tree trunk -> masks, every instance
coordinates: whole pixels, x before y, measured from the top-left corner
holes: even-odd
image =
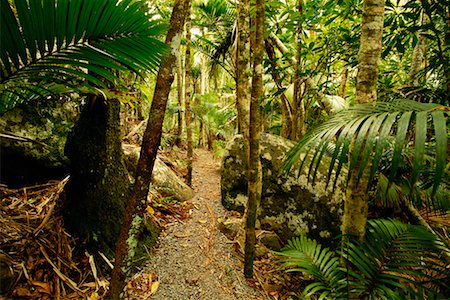
[[[364,0],[362,24],[360,43],[360,47],[358,55],[358,69],[356,89],[356,103],[367,103],[377,101],[377,84],[379,69],[379,63],[382,47],[382,38],[384,19],[384,10],[385,0]]]
[[[112,254],[116,245],[124,212],[126,200],[130,192],[130,183],[123,157],[121,144],[120,121],[119,117],[120,105],[117,99],[106,100],[95,95],[88,95],[88,103],[84,106],[78,122],[68,137],[65,148],[65,152],[71,163],[71,177],[66,189],[67,208],[65,210],[65,226],[85,243],[88,249],[101,251]]]
[[[255,228],[258,208],[261,200],[262,186],[262,170],[260,158],[260,112],[259,105],[260,101],[263,97],[263,64],[264,42],[264,16],[265,12],[264,5],[264,0],[256,0],[256,10],[254,40],[253,48],[254,54],[253,73],[251,97],[250,110],[250,150],[249,165],[248,188],[248,197],[246,221],[245,259],[244,264],[244,273],[245,277],[249,278],[253,276],[253,265],[255,250],[255,241],[256,243]]]
[[[296,62],[293,67],[294,67],[294,76],[293,109],[293,129],[290,137],[294,140],[299,140],[304,136],[306,129],[305,124],[305,107],[302,94],[301,89],[302,82],[300,74],[301,70],[301,52],[302,48],[301,43],[302,31],[303,31],[301,22],[298,20],[297,29],[295,34],[296,52]],[[298,16],[302,15],[302,0],[298,0],[297,4],[297,8]]]
[[[186,44],[185,67],[185,105],[186,109],[185,118],[186,122],[187,144],[187,169],[186,182],[188,186],[192,187],[192,165],[193,155],[192,132],[192,115],[191,110],[192,85],[191,72],[192,72],[191,49],[191,22],[189,13],[186,22]]]
[[[349,71],[348,72],[348,67],[344,67],[343,72],[342,70],[342,75],[339,92],[339,96],[343,98],[345,98],[345,91],[348,79],[348,75]]]
[[[285,138],[289,138],[291,134],[292,130],[292,109],[289,101],[284,91],[280,96],[282,112],[282,125],[281,136]],[[281,90],[285,89],[282,84],[276,61],[275,51],[270,39],[265,39],[265,46],[266,52],[268,56],[271,67],[270,69],[272,78],[276,84],[278,89]]]
[[[178,98],[177,129],[177,134],[176,143],[178,147],[180,147],[182,142],[183,124],[183,105],[184,101],[183,78],[183,67],[182,58],[180,54],[181,52],[181,44],[179,50],[178,48],[177,67],[177,92]]]
[[[356,99],[358,103],[367,103],[376,101],[377,97],[376,91],[378,76],[378,67],[382,46],[382,36],[384,17],[384,0],[365,0],[363,9],[362,30],[359,54],[358,73],[356,91]],[[344,205],[344,212],[342,228],[345,240],[346,234],[350,234],[360,241],[364,239],[368,213],[368,195],[367,191],[370,168],[366,167],[361,179],[357,182],[357,171],[359,168],[350,171],[352,175],[346,190],[346,197]]]
[[[166,44],[170,46],[172,51],[163,62],[158,73],[156,83],[154,94],[147,125],[144,135],[135,178],[135,183],[130,197],[129,197],[115,253],[115,263],[112,275],[111,282],[110,299],[119,299],[124,286],[123,262],[127,252],[127,246],[126,242],[133,218],[136,213],[141,213],[145,208],[145,203],[147,198],[152,172],[161,138],[162,128],[168,98],[171,86],[174,80],[174,69],[176,66],[176,57],[174,54],[179,48],[183,26],[191,4],[191,0],[176,0],[174,6],[170,22],[170,27],[166,36]]]
[[[244,138],[244,147],[247,154],[247,160],[248,162],[249,150],[249,134],[250,112],[250,96],[248,92],[249,91],[250,65],[250,55],[249,32],[250,21],[249,2],[248,0],[240,0],[238,10],[238,29],[237,52],[236,75],[236,93],[238,116],[238,120],[240,133],[242,133]]]

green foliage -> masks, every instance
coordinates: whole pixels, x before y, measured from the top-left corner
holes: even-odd
[[[369,168],[370,174],[367,189],[372,185],[375,176],[382,165],[382,159],[388,162],[389,166],[387,177],[390,183],[397,178],[406,160],[410,161],[409,177],[408,181],[413,190],[420,178],[426,175],[424,167],[427,163],[433,175],[432,195],[436,194],[444,176],[448,173],[447,158],[447,143],[448,128],[446,124],[450,108],[441,105],[420,103],[408,100],[398,100],[390,102],[378,102],[355,106],[347,110],[340,112],[328,121],[311,131],[288,152],[284,168],[289,169],[300,160],[300,169],[305,163],[304,157],[311,151],[315,152],[309,163],[310,167],[309,177],[314,182],[318,167],[322,161],[322,156],[329,154],[329,145],[333,147],[327,180],[328,184],[334,176],[334,186],[345,164],[351,170],[357,170],[358,181],[362,176],[364,169]],[[351,172],[348,172],[347,180],[351,178]]]
[[[290,272],[297,271],[305,273],[313,277],[313,282],[306,286],[303,292],[303,299],[316,295],[321,299],[346,299],[350,298],[361,299],[421,299],[437,295],[446,296],[450,291],[449,280],[450,272],[446,254],[450,253],[437,238],[420,226],[404,224],[398,221],[377,219],[368,221],[368,232],[364,243],[355,242],[348,242],[341,250],[343,257],[348,268],[343,267],[336,253],[305,237],[295,238],[279,253],[284,267]]]
[[[74,90],[96,92],[95,87],[105,88],[117,79],[116,74],[113,70],[129,70],[139,74],[148,70],[155,70],[168,49],[163,43],[157,40],[165,28],[152,20],[141,7],[142,1],[127,0],[123,1],[111,0],[86,1],[82,0],[52,0],[46,1],[30,0],[0,1],[1,19],[0,17],[1,38],[0,65],[0,113],[11,108],[20,102],[33,100],[38,97],[69,92]]]

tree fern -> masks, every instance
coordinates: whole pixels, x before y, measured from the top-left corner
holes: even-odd
[[[142,1],[126,0],[48,0],[44,1],[32,0],[15,0],[13,1],[0,1],[1,16],[0,21],[1,48],[0,53],[0,113],[12,107],[21,101],[29,101],[30,95],[43,96],[80,89],[93,90],[92,86],[106,87],[104,81],[115,82],[116,76],[112,70],[129,70],[138,73],[148,70],[155,70],[163,57],[167,52],[167,47],[157,39],[165,28],[151,20],[145,10],[141,9]]]

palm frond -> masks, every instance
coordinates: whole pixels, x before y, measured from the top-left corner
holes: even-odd
[[[421,226],[404,224],[397,220],[375,219],[369,221],[365,242],[349,241],[343,245],[342,254],[347,263],[347,269],[341,266],[341,261],[334,252],[303,236],[289,241],[287,246],[279,253],[284,268],[289,272],[296,271],[305,273],[313,277],[314,281],[304,289],[303,296],[307,298],[314,295],[320,298],[326,298],[341,299],[346,298],[369,299],[426,299],[431,295],[439,295],[449,291],[448,279],[450,274],[447,258],[449,249],[434,235]]]
[[[311,131],[298,143],[290,150],[285,161],[285,170],[289,170],[298,162],[301,169],[306,160],[310,160],[310,167],[314,169],[318,168],[329,144],[334,143],[336,148],[331,157],[327,181],[332,180],[332,174],[338,178],[344,164],[351,170],[357,170],[358,182],[367,167],[371,171],[367,188],[369,188],[377,172],[382,158],[386,157],[390,164],[390,172],[388,177],[391,181],[396,177],[399,167],[403,165],[405,149],[412,148],[414,153],[410,185],[415,185],[418,181],[425,163],[425,150],[431,151],[434,158],[433,170],[434,174],[433,194],[436,192],[447,170],[447,142],[448,128],[446,124],[450,108],[436,104],[428,103],[420,103],[410,100],[398,100],[389,102],[377,102],[369,104],[357,105],[349,109],[338,113],[328,121]],[[308,178],[314,182],[315,178],[315,171],[310,170]],[[351,180],[352,172],[348,172],[347,180]],[[311,151],[315,152],[313,156],[307,155]]]
[[[140,1],[126,0],[122,1],[114,0],[51,0],[45,1],[29,0],[16,0],[12,1],[1,1],[0,7],[2,15],[0,19],[1,36],[0,65],[1,69],[0,78],[0,113],[10,108],[20,101],[27,101],[26,96],[33,90],[24,91],[25,86],[36,85],[55,80],[67,82],[68,90],[85,85],[106,87],[105,81],[113,82],[116,77],[112,70],[130,70],[139,74],[148,70],[155,70],[168,50],[167,46],[158,40],[163,31],[164,27],[150,20],[150,16],[142,9]]]
[[[282,256],[281,260],[285,268],[290,272],[296,271],[300,272],[304,272],[314,277],[316,281],[306,287],[303,293],[304,297],[308,297],[317,292],[323,296],[327,295],[331,297],[338,298],[344,296],[342,281],[345,281],[345,274],[339,266],[339,258],[335,256],[335,253],[327,248],[324,248],[314,240],[309,239],[304,236],[293,238],[289,241],[287,246],[278,254]]]
[[[400,290],[403,295],[417,295],[418,291],[415,286],[424,285],[428,282],[436,280],[435,274],[450,274],[445,262],[444,251],[448,251],[436,237],[421,226],[404,224],[396,220],[373,219],[368,222],[367,236],[364,243],[353,242],[343,252],[345,257],[354,267],[359,277],[359,282],[363,278],[364,285],[354,288],[358,294],[368,296],[373,299],[381,297],[389,297],[388,290]]]

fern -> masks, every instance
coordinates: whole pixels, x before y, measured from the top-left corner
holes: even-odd
[[[433,235],[420,226],[404,224],[396,220],[373,219],[369,221],[366,239],[364,243],[352,241],[345,245],[342,250],[342,254],[348,266],[347,270],[342,266],[336,253],[305,237],[293,238],[280,254],[284,269],[290,272],[296,271],[305,273],[313,277],[314,281],[303,290],[303,297],[309,297],[315,295],[321,298],[330,298],[337,299],[342,298],[387,299],[422,298],[432,295],[444,294],[450,290],[448,282],[450,272],[445,254],[449,250]]]

